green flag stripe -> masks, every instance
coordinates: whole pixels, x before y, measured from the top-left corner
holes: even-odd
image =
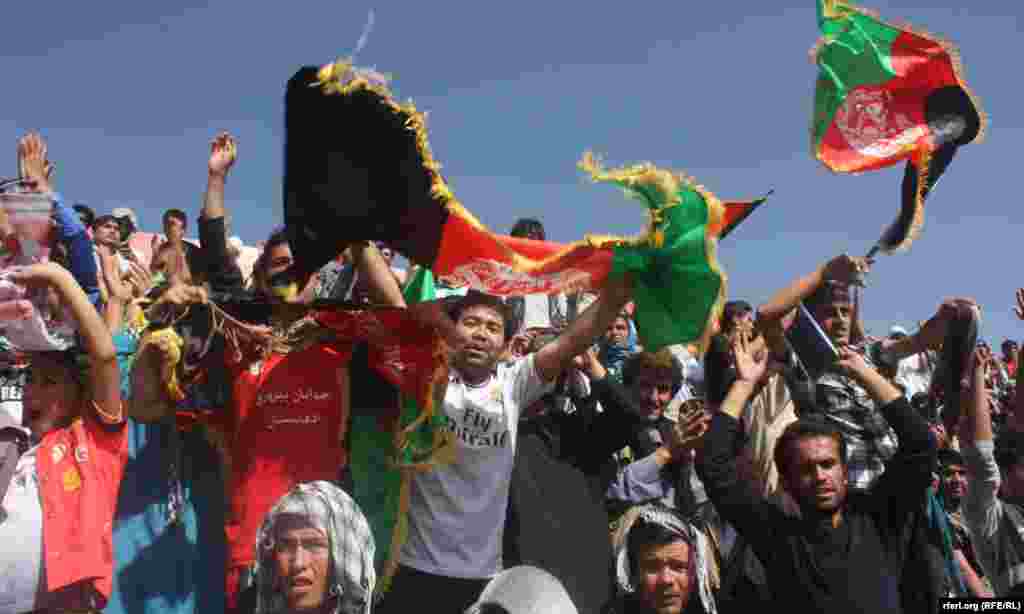
[[[666,233],[662,247],[646,245],[631,245],[616,247],[613,261],[612,274],[630,273],[633,278],[633,296],[640,316],[637,323],[640,336],[647,349],[656,350],[664,346],[701,340],[709,317],[718,299],[723,280],[708,251],[707,233],[709,214],[706,201],[694,190],[687,189],[680,192],[681,205],[664,208],[658,229]]]
[[[817,54],[816,61],[820,71],[816,89],[814,118],[812,132],[815,144],[821,141],[850,90],[859,86],[884,84],[896,76],[892,61],[892,44],[902,34],[900,30],[881,22],[876,18],[848,9],[838,18],[827,18],[823,16],[822,0],[818,0],[819,22],[824,40]]]

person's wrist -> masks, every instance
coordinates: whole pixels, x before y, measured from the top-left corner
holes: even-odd
[[[739,389],[744,391],[751,392],[757,387],[759,381],[748,379],[743,378],[739,378],[734,381],[733,386]]]
[[[872,377],[872,375],[877,375],[877,373],[865,365],[859,364],[855,364],[848,367],[848,373],[850,377],[859,382],[862,383],[866,381]]]
[[[679,454],[677,450],[677,447],[670,444],[667,444],[659,448],[655,451],[655,462],[661,467],[671,464],[676,459]]]
[[[208,173],[208,178],[210,183],[217,182],[225,182],[228,171],[226,170],[218,170],[210,169]]]
[[[817,272],[820,280],[823,283],[831,281],[834,276],[834,267],[833,263],[834,259],[832,259],[820,266]]]
[[[844,256],[836,256],[827,261],[820,269],[821,277],[822,282],[832,282],[839,281],[841,276],[840,269],[844,263]]]
[[[938,314],[929,319],[914,336],[917,346],[929,349],[934,349],[943,340],[941,334],[942,316]]]
[[[51,262],[46,269],[47,273],[46,277],[51,284],[55,284],[66,281],[71,281],[72,283],[76,283],[71,273],[58,264]]]

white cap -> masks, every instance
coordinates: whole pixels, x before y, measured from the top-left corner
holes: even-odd
[[[890,336],[902,335],[903,336],[909,336],[908,331],[904,328],[897,325],[893,325],[890,330]]]
[[[466,610],[466,614],[479,614],[487,606],[498,606],[510,614],[578,614],[578,611],[561,582],[551,574],[539,568],[524,565],[510,568],[502,572],[489,581],[476,603]]]
[[[139,230],[140,228],[136,214],[131,208],[123,207],[117,207],[111,213],[111,215],[116,218],[121,218],[128,217],[135,229]]]

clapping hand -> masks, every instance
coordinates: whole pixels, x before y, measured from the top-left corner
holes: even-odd
[[[756,385],[766,374],[768,358],[768,353],[765,349],[756,350],[752,346],[752,342],[747,335],[741,334],[735,337],[732,344],[732,356],[737,372],[737,380]]]
[[[133,291],[134,296],[139,297],[144,296],[150,289],[154,283],[152,274],[143,266],[135,261],[129,262],[128,281]]]
[[[672,459],[677,461],[688,459],[691,452],[699,447],[705,435],[709,429],[711,417],[705,410],[704,400],[699,399],[690,399],[681,405],[678,421],[667,425],[662,429],[662,435],[665,447],[669,450]]]

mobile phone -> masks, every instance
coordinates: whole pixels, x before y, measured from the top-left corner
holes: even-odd
[[[816,380],[838,361],[839,353],[832,341],[820,326],[802,302],[797,309],[797,314],[793,324],[786,334],[787,339],[812,380]]]

